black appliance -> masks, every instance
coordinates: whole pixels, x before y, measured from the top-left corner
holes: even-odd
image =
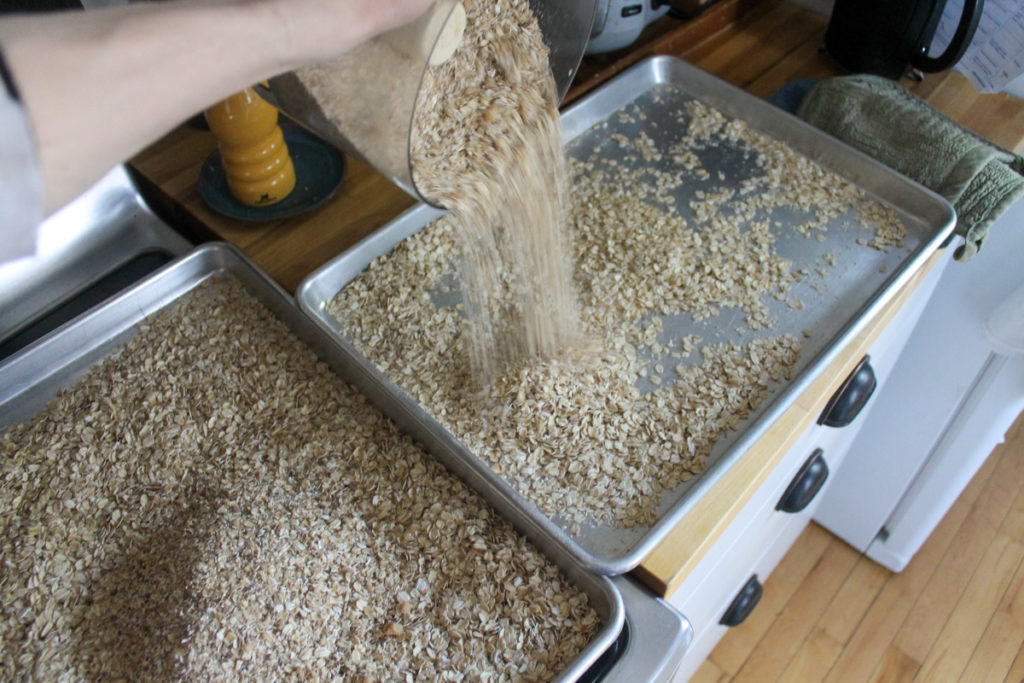
[[[929,49],[948,0],[836,0],[825,37],[825,48],[842,65],[854,72],[869,73],[891,78],[899,78],[912,67],[924,72],[941,71],[952,67],[963,55],[974,36],[983,10],[983,0],[964,0],[963,11],[954,36],[947,48],[938,56],[930,56]]]

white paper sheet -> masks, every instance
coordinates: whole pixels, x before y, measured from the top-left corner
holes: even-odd
[[[999,92],[1024,72],[1024,0],[985,0],[983,13],[976,35],[964,56],[954,68],[968,78],[980,92]],[[945,8],[929,53],[934,56],[938,54],[950,43],[959,21],[963,6],[962,0],[949,0]]]

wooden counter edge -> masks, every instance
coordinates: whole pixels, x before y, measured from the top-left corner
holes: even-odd
[[[632,573],[659,596],[667,598],[674,593],[716,542],[804,431],[813,423],[822,407],[854,368],[923,279],[944,253],[940,251],[932,255],[891,300],[878,312],[865,329],[843,349],[840,355],[751,448],[725,473],[720,481],[639,565]]]

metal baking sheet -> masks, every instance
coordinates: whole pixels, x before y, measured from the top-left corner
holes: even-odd
[[[211,277],[220,274],[236,279],[283,322],[340,376],[357,386],[369,381],[332,339],[300,312],[293,299],[254,266],[236,249],[226,244],[212,244],[200,248],[167,266],[86,315],[11,358],[0,370],[0,433],[9,425],[27,420],[44,408],[60,388],[79,380],[90,367],[132,337],[145,318],[170,305]],[[604,624],[598,634],[561,674],[559,680],[572,681],[584,674],[618,638],[624,624],[624,606],[620,589],[606,577],[592,574],[533,522],[505,500],[501,490],[492,490],[489,481],[471,481],[475,490],[565,572],[570,581],[586,594]],[[444,463],[457,470],[462,469],[460,462]]]
[[[39,228],[39,243],[36,255],[16,261],[0,264],[0,361],[137,279],[177,257],[188,253],[194,246],[154,215],[142,199],[124,167],[119,165],[78,198],[45,220]]]
[[[615,132],[632,138],[642,131],[657,140],[679,125],[676,118],[688,100],[698,100],[787,145],[858,186],[870,197],[893,208],[908,228],[903,247],[880,251],[856,244],[852,231],[829,230],[827,241],[793,237],[793,226],[806,219],[797,212],[780,218],[790,224],[773,227],[779,253],[792,262],[794,271],[805,266],[813,273],[827,251],[835,255],[836,264],[826,276],[805,277],[790,293],[807,304],[801,311],[773,301],[770,311],[778,324],[768,332],[801,335],[803,330],[814,329],[813,337],[806,339],[791,381],[777,385],[772,396],[737,430],[722,437],[714,446],[703,474],[662,495],[656,523],[635,529],[585,523],[575,533],[568,522],[547,516],[472,453],[345,340],[345,322],[327,313],[326,304],[375,259],[443,214],[425,204],[415,207],[312,274],[296,293],[301,306],[323,328],[339,339],[354,362],[377,381],[385,411],[412,415],[420,431],[432,434],[450,458],[460,459],[475,477],[488,480],[537,524],[543,526],[591,570],[614,575],[634,568],[730,467],[767,430],[951,233],[954,223],[953,209],[944,199],[777,108],[681,60],[661,56],[638,64],[564,111],[562,121],[570,155],[582,159],[601,146],[600,154],[626,155],[606,143]],[[700,157],[711,178],[675,190],[678,210],[684,215],[696,191],[721,189],[721,178],[741,179],[749,173],[742,155],[707,150]],[[686,313],[664,319],[664,343],[696,332],[706,339],[728,340],[745,315],[733,309],[697,326]]]

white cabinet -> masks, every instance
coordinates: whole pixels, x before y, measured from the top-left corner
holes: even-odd
[[[895,572],[904,568],[1024,408],[1024,357],[997,357],[984,329],[988,315],[1024,283],[1021,265],[1024,248],[1024,201],[1019,201],[992,225],[983,250],[968,262],[951,262],[951,254],[945,260],[945,271],[934,273],[934,292],[903,347],[893,374],[852,446],[851,457],[837,477],[831,495],[818,512],[816,520],[845,541]]]
[[[797,511],[787,512],[776,508],[793,482],[806,481],[807,472],[798,480],[804,465],[812,458],[820,459],[810,477],[820,477],[820,461],[824,462],[830,471],[837,466],[846,452],[842,445],[842,430],[814,425],[801,436],[759,490],[696,568],[669,599],[669,603],[685,615],[694,629],[694,639],[674,680],[685,681],[695,671],[728,629],[721,622],[732,604],[746,587],[748,604],[754,600],[752,577],[761,585],[810,520],[828,484],[828,479],[806,506]],[[736,618],[743,619],[742,611]]]
[[[733,615],[739,621],[756,606],[759,592],[768,576],[811,520],[822,501],[827,499],[829,487],[872,406],[873,393],[884,384],[933,287],[935,277],[925,280],[904,304],[872,345],[867,355],[867,368],[860,366],[850,376],[857,379],[837,391],[849,399],[837,411],[856,415],[847,425],[834,427],[815,423],[806,429],[700,562],[667,601],[690,621],[694,631],[694,639],[683,660],[674,681],[686,681],[694,673],[728,629],[721,621],[736,600],[738,608]],[[780,502],[792,486],[803,487],[803,499],[791,512],[780,508]],[[822,474],[822,460],[829,474],[812,497],[813,490]],[[804,471],[805,464],[813,457],[820,459],[811,472]]]

